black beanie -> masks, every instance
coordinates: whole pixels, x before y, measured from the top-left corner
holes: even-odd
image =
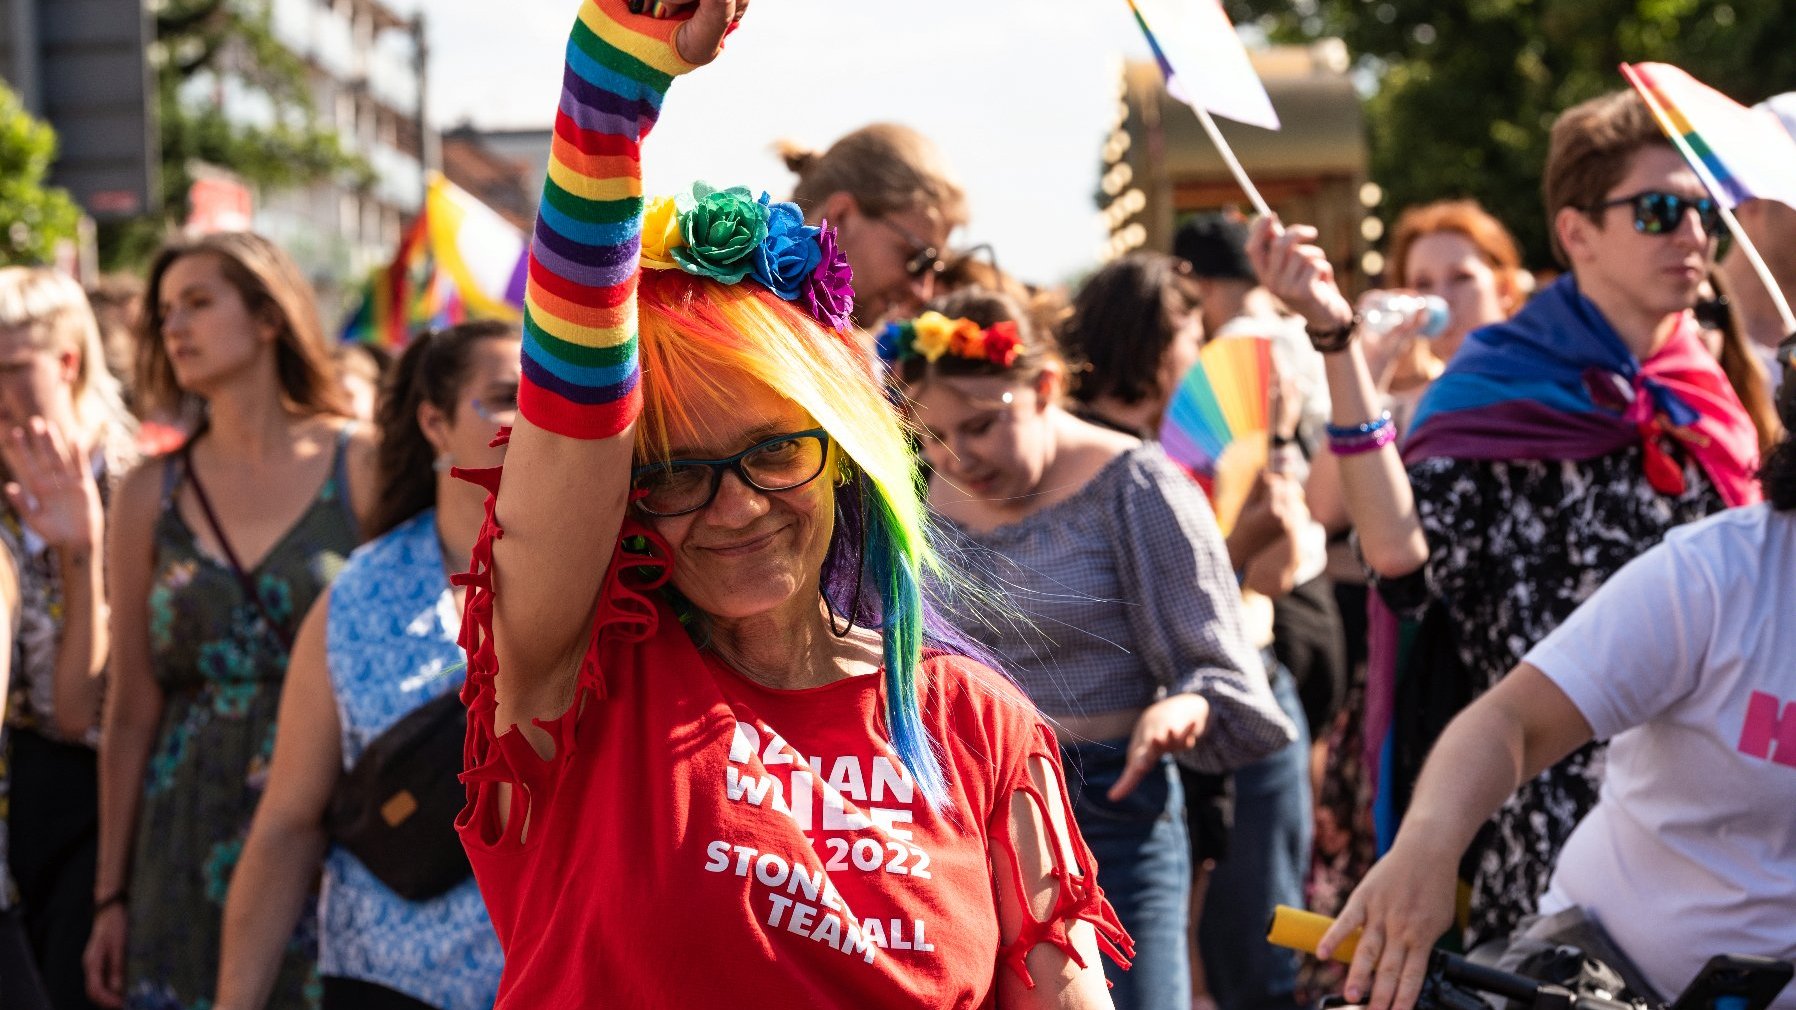
[[[1192,216],[1182,224],[1175,235],[1173,245],[1175,255],[1189,263],[1195,276],[1207,279],[1226,279],[1258,282],[1245,250],[1249,227],[1245,222],[1213,212]]]

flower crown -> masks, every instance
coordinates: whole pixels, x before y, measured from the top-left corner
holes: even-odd
[[[984,330],[967,318],[950,319],[938,312],[930,311],[911,321],[887,323],[878,338],[878,351],[882,360],[891,363],[921,357],[932,364],[946,355],[1008,367],[1014,364],[1022,349],[1017,324],[1013,321],[1001,321]]]
[[[805,225],[802,212],[793,202],[773,202],[765,192],[757,199],[743,186],[720,190],[696,181],[688,192],[649,201],[644,210],[640,262],[642,269],[676,270],[733,285],[751,279],[787,301],[800,301],[816,321],[839,332],[850,329],[854,302],[851,267],[838,245],[835,231],[826,222],[820,227]]]

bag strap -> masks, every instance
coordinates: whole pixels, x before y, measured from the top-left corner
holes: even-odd
[[[180,450],[185,477],[205,518],[242,590],[261,616],[265,626],[288,654],[292,652],[294,642],[286,631],[272,617],[253,582],[241,564],[217,517],[198,477],[190,453],[191,441]]]

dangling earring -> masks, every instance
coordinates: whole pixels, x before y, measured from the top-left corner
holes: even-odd
[[[433,470],[437,473],[447,473],[456,465],[452,454],[446,451],[437,455],[433,462]]]

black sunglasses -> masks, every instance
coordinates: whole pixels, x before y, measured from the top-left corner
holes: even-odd
[[[634,467],[631,474],[635,505],[649,515],[666,518],[683,515],[705,508],[714,500],[726,471],[734,472],[745,484],[763,493],[789,490],[808,484],[822,472],[828,457],[829,435],[820,428],[769,437],[730,457],[712,460],[683,459]]]
[[[905,241],[908,247],[905,271],[911,278],[920,278],[928,274],[940,275],[948,266],[937,247],[924,241],[902,226],[884,217],[876,217],[875,220],[884,225]]]
[[[1634,229],[1641,234],[1660,235],[1672,233],[1681,225],[1686,210],[1694,211],[1707,237],[1715,240],[1721,233],[1722,222],[1720,207],[1712,198],[1693,199],[1670,193],[1650,191],[1604,201],[1590,209],[1596,214],[1617,206],[1632,206]]]

